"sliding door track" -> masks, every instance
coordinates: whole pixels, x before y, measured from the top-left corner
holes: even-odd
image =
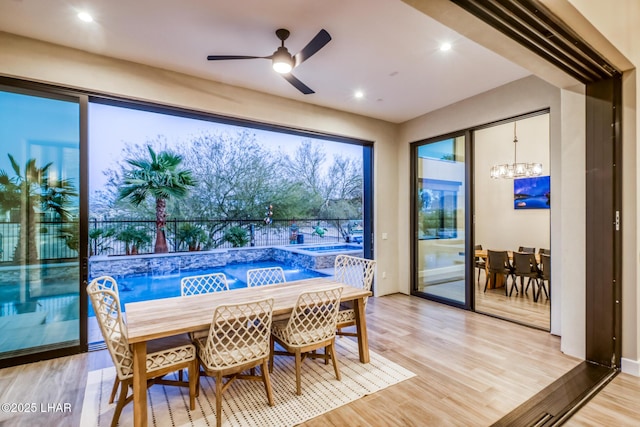
[[[566,421],[616,376],[618,372],[615,368],[606,367],[585,361],[581,363],[492,425],[494,427],[546,427],[562,425]]]

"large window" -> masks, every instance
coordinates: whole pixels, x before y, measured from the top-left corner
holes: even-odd
[[[78,100],[30,91],[20,91],[4,88],[0,93],[0,138],[2,149],[0,156],[0,329],[0,362],[45,352],[80,346],[79,256],[80,128],[80,106]]]

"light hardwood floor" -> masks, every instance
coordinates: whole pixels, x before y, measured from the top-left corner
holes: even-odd
[[[579,363],[578,359],[563,355],[559,350],[560,340],[546,332],[522,326],[480,314],[468,312],[414,297],[398,294],[369,299],[368,314],[369,345],[372,350],[413,371],[417,376],[309,421],[303,425],[309,427],[333,425],[338,426],[487,426],[500,418]],[[79,426],[87,371],[108,367],[111,363],[106,350],[0,370],[0,403],[71,403],[71,413],[50,413],[20,414],[0,412],[0,426]],[[609,386],[570,421],[576,425],[640,425],[640,416],[636,404],[640,398],[640,379],[620,374]]]

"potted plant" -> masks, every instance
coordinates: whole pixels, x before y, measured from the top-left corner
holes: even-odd
[[[138,251],[142,246],[151,242],[151,238],[144,229],[131,225],[118,232],[116,235],[116,239],[124,243],[125,245],[125,251],[126,255],[133,255],[138,254]]]
[[[225,231],[224,236],[224,241],[229,242],[234,248],[239,247],[244,247],[249,243],[249,239],[248,235],[247,230],[240,226],[233,226]]]
[[[179,244],[179,248],[184,242],[187,246],[189,251],[197,251],[201,250],[201,245],[207,243],[208,237],[204,229],[199,225],[195,225],[190,223],[186,223],[181,225],[177,233],[177,237]]]

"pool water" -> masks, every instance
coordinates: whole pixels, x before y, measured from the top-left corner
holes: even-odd
[[[312,246],[301,248],[302,250],[317,253],[339,252],[362,250],[359,247],[351,245],[332,245],[328,246],[326,245],[324,246]]]
[[[226,276],[230,289],[246,288],[246,273],[249,269],[279,266],[283,268],[287,282],[301,279],[326,276],[326,274],[310,270],[295,267],[274,261],[259,262],[236,264],[229,264],[223,267],[206,269],[184,271],[178,274],[170,274],[164,275],[150,274],[114,277],[118,284],[121,307],[124,312],[126,303],[181,296],[181,279],[184,277],[223,272]],[[95,316],[92,306],[89,302],[89,316]]]

